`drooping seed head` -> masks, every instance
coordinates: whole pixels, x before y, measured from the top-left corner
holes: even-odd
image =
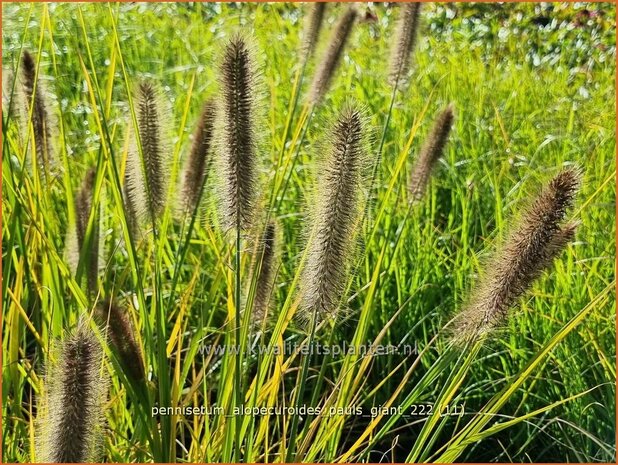
[[[410,67],[411,55],[416,45],[418,33],[421,5],[420,3],[403,3],[400,7],[400,15],[397,24],[393,47],[391,50],[389,80],[390,85],[394,85],[402,80],[406,75]]]
[[[142,354],[135,336],[133,326],[125,310],[111,301],[105,300],[95,308],[94,316],[95,320],[107,337],[111,346],[115,352],[119,362],[124,369],[128,377],[135,381],[139,381],[143,380],[145,376],[145,372]]]
[[[169,155],[167,128],[170,115],[169,105],[165,104],[160,92],[153,83],[144,81],[138,85],[133,99],[137,124],[137,128],[131,127],[131,143],[125,173],[126,198],[131,204],[131,208],[137,218],[137,222],[152,221],[161,215],[166,205],[169,171]]]
[[[411,201],[417,201],[421,200],[425,193],[432,172],[438,160],[443,154],[454,120],[454,112],[453,105],[449,104],[438,116],[431,131],[427,137],[425,142],[413,166],[409,186],[410,197]]]
[[[251,226],[255,201],[257,197],[258,177],[259,172],[258,167],[256,131],[256,73],[252,50],[244,37],[237,35],[232,38],[225,47],[219,68],[219,76],[221,95],[219,106],[219,120],[216,129],[216,165],[218,173],[220,202],[223,223],[229,229],[246,230]]]
[[[43,91],[41,82],[37,77],[37,67],[35,61],[28,51],[24,51],[22,58],[22,78],[24,97],[26,104],[26,111],[30,117],[34,138],[34,151],[39,165],[47,174],[51,169],[54,158],[54,153],[52,135],[52,131],[53,125],[47,107],[45,99],[45,92]]]
[[[105,400],[107,383],[101,372],[103,351],[95,335],[83,320],[77,327],[60,345],[56,362],[51,363],[45,379],[44,396],[39,406],[37,417],[38,429],[36,461],[46,463],[74,463],[99,462],[101,458],[101,449],[104,433],[104,424],[103,407]]]
[[[194,133],[193,141],[190,152],[184,166],[182,175],[179,202],[179,206],[181,211],[186,214],[194,211],[200,201],[200,197],[210,167],[212,154],[213,134],[215,115],[215,102],[208,100],[204,103],[202,112],[197,126]]]
[[[358,15],[356,8],[350,6],[339,20],[332,33],[328,47],[324,55],[319,62],[312,82],[310,87],[309,100],[311,104],[318,104],[327,92],[333,77],[337,69],[350,35],[352,31],[354,23]]]
[[[306,18],[306,23],[304,28],[301,52],[303,61],[309,60],[314,51],[317,44],[324,17],[327,4],[326,2],[316,2],[310,4]]]
[[[508,318],[508,311],[532,284],[562,251],[574,236],[577,223],[571,222],[561,225],[568,209],[572,206],[579,184],[580,175],[576,169],[567,169],[557,175],[524,212],[517,225],[501,247],[495,253],[487,265],[485,274],[472,294],[470,301],[460,314],[455,317],[455,340],[466,340],[478,338],[485,335],[503,323]]]
[[[314,199],[312,199],[311,230],[308,235],[309,239],[306,263],[301,276],[302,290],[301,317],[307,321],[315,314],[318,319],[334,316],[338,310],[355,247],[355,236],[360,216],[360,209],[367,164],[368,135],[364,116],[361,110],[349,103],[342,111],[328,132],[324,150],[325,158],[321,166]]]

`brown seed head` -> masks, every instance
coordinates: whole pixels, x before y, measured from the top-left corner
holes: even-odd
[[[331,36],[329,45],[322,59],[319,63],[310,88],[309,99],[310,103],[315,104],[320,102],[328,90],[330,83],[342,57],[344,49],[351,33],[353,25],[358,15],[357,10],[353,7],[349,7],[344,13],[338,22]]]
[[[145,373],[143,360],[139,346],[135,337],[133,326],[125,310],[111,301],[105,300],[95,308],[94,316],[95,320],[102,330],[107,336],[110,343],[117,356],[118,360],[125,370],[128,377],[135,381],[140,381],[144,379]]]
[[[312,212],[312,229],[309,235],[307,261],[301,277],[302,289],[302,317],[308,321],[314,313],[319,319],[335,315],[338,310],[355,245],[355,235],[358,224],[365,170],[367,162],[367,131],[362,111],[350,104],[344,108],[328,133],[325,159],[320,171]]]
[[[37,461],[49,463],[72,463],[99,462],[101,457],[101,448],[104,431],[103,405],[105,400],[107,383],[102,376],[101,368],[103,353],[100,345],[95,335],[85,322],[81,321],[77,328],[60,345],[57,362],[50,367],[46,377],[45,395],[39,407],[38,421],[39,431],[37,442]]]
[[[44,169],[48,172],[52,165],[54,156],[53,152],[52,131],[52,124],[48,113],[43,90],[40,82],[37,78],[37,70],[35,61],[28,51],[24,51],[22,58],[22,79],[24,95],[27,107],[27,112],[31,117],[34,139],[36,157],[40,167]]]
[[[418,33],[421,5],[420,3],[403,3],[400,7],[400,15],[397,23],[394,46],[391,50],[389,80],[389,84],[394,85],[405,77],[410,67],[411,55],[416,45]]]
[[[126,199],[131,203],[130,211],[134,212],[138,223],[145,221],[153,221],[165,210],[169,175],[168,150],[168,142],[165,128],[167,125],[164,118],[169,118],[169,110],[163,101],[159,92],[152,82],[141,82],[137,87],[134,98],[137,124],[137,132],[134,127],[131,134],[133,138],[127,161],[127,167],[125,173]]]
[[[310,59],[317,44],[324,17],[327,4],[326,2],[316,2],[310,4],[303,36],[302,46],[301,50],[304,62]]]
[[[277,230],[275,221],[271,220],[265,228],[256,258],[255,268],[257,273],[257,279],[255,295],[253,300],[252,319],[254,326],[260,327],[268,316],[268,312],[272,299],[273,290],[277,271]]]
[[[221,94],[220,109],[220,122],[217,126],[218,133],[216,138],[218,178],[220,182],[219,191],[223,222],[228,229],[248,229],[252,223],[254,205],[257,195],[258,161],[257,157],[255,91],[256,72],[252,53],[246,39],[240,36],[235,36],[230,40],[225,48],[219,69]]]
[[[215,115],[215,105],[213,101],[208,100],[204,103],[203,108],[198,124],[194,133],[194,137],[190,153],[184,165],[181,183],[180,196],[180,208],[183,213],[192,213],[199,203],[204,184],[206,180],[210,165],[214,123]]]
[[[432,129],[423,146],[412,169],[409,187],[411,201],[420,201],[425,193],[432,172],[437,161],[443,154],[454,120],[454,109],[452,103],[443,110],[437,118]]]
[[[508,311],[558,255],[573,237],[578,223],[571,222],[561,225],[568,209],[572,206],[579,184],[580,176],[578,170],[568,169],[557,175],[524,212],[518,225],[503,244],[489,261],[486,274],[473,292],[469,303],[455,321],[455,338],[459,340],[476,338],[488,333],[503,323],[508,316]]]

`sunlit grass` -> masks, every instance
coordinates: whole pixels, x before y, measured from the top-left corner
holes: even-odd
[[[524,18],[503,35],[495,6],[488,5],[486,26],[465,24],[461,18],[473,5],[448,20],[445,6],[426,6],[411,82],[394,95],[387,81],[389,47],[396,10],[376,6],[377,22],[359,21],[325,102],[313,108],[306,102],[307,86],[342,6],[330,5],[315,57],[305,67],[298,63],[302,11],[295,5],[12,4],[3,6],[3,67],[14,70],[24,48],[38,58],[40,80],[57,97],[48,103],[57,121],[56,176],[51,182],[19,168],[25,157],[16,120],[3,112],[3,459],[7,462],[34,461],[35,412],[50,345],[94,307],[82,280],[83,265],[73,277],[64,255],[65,233],[75,223],[74,197],[88,168],[96,167],[93,209],[102,207],[103,261],[98,297],[113,297],[126,308],[146,363],[148,383],[136,383],[124,375],[112,351],[104,366],[110,378],[106,415],[105,460],[118,462],[317,461],[613,461],[615,445],[615,54],[615,32],[610,27],[541,29]],[[260,139],[262,196],[258,216],[276,218],[281,230],[280,258],[270,330],[260,335],[257,345],[282,348],[288,343],[416,345],[420,354],[313,356],[270,351],[254,356],[244,352],[240,396],[245,407],[316,406],[339,409],[401,406],[403,414],[368,416],[320,414],[303,419],[289,415],[232,418],[221,414],[152,417],[151,407],[235,406],[236,358],[199,351],[203,345],[233,344],[235,308],[234,240],[221,228],[212,179],[208,179],[200,218],[182,225],[174,221],[171,204],[153,235],[135,238],[128,227],[121,189],[128,152],[127,131],[136,117],[132,91],[143,77],[159,83],[173,107],[169,119],[173,164],[168,185],[174,187],[205,97],[217,96],[216,65],[226,38],[238,29],[254,37],[261,70]],[[306,223],[327,121],[351,98],[364,105],[374,131],[373,155],[384,139],[373,201],[360,228],[355,268],[338,320],[319,323],[314,338],[297,318],[300,272],[305,261]],[[507,326],[490,341],[463,349],[448,346],[444,327],[464,303],[484,260],[525,203],[559,170],[574,163],[583,169],[583,185],[570,216],[581,222],[576,239],[518,304]],[[408,172],[436,113],[453,101],[457,114],[448,146],[423,202],[409,209]],[[465,406],[464,416],[408,416],[414,405],[440,408]],[[556,5],[556,16],[576,18],[574,11]],[[259,238],[259,231],[242,239],[250,250]],[[563,44],[560,53],[548,53],[546,43]],[[242,318],[241,334],[250,334],[250,318]],[[242,253],[242,270],[251,267],[250,253]],[[524,17],[537,15],[534,5],[525,5]],[[614,5],[604,6],[614,25]],[[240,451],[235,450],[237,437],[245,438]],[[246,337],[246,350],[256,342]]]

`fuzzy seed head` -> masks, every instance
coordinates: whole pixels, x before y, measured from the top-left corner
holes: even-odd
[[[134,211],[136,222],[151,221],[160,216],[165,208],[166,202],[169,173],[169,152],[165,118],[170,116],[169,106],[164,103],[159,91],[152,82],[141,82],[136,89],[134,100],[137,124],[137,128],[132,128],[132,141],[128,156],[125,177],[126,198],[131,204],[129,211]]]
[[[79,463],[100,461],[104,419],[103,414],[103,405],[105,401],[107,382],[102,376],[101,368],[103,353],[100,345],[95,335],[85,322],[81,321],[76,329],[60,344],[57,362],[51,366],[46,376],[46,388],[44,398],[40,405],[38,418],[39,434],[37,440],[37,461],[47,463]]]
[[[31,115],[31,120],[34,137],[34,149],[39,166],[47,172],[50,170],[54,159],[52,136],[52,123],[47,108],[45,97],[41,82],[37,78],[37,69],[35,60],[28,51],[24,51],[22,58],[22,82],[27,115]]]
[[[409,189],[411,201],[420,201],[424,195],[432,172],[438,160],[443,154],[454,120],[454,112],[453,105],[449,104],[438,116],[431,131],[426,140],[413,166],[410,180]]]
[[[27,105],[24,98],[23,86],[19,75],[7,68],[2,68],[2,98],[3,112],[6,118],[10,118],[17,129],[16,136],[21,148],[24,143],[24,131],[23,127],[27,117],[25,110]]]
[[[389,78],[389,84],[394,85],[400,81],[407,73],[410,67],[411,55],[416,45],[419,26],[420,13],[421,7],[421,3],[403,3],[400,7],[400,15],[397,22],[394,46],[391,51]]]
[[[213,101],[209,100],[204,103],[203,108],[198,124],[194,133],[194,137],[190,152],[184,166],[181,180],[180,199],[179,197],[180,208],[183,213],[190,213],[196,208],[200,201],[200,196],[210,167],[211,155],[211,151],[213,143],[213,134],[215,115],[215,105]]]
[[[367,132],[364,117],[361,111],[353,105],[347,105],[334,123],[327,137],[326,157],[320,169],[321,173],[318,180],[311,221],[312,227],[309,237],[307,260],[301,279],[302,289],[301,317],[308,321],[314,314],[320,319],[334,316],[338,310],[354,250],[356,229],[358,225],[362,193],[367,163]]]
[[[273,290],[276,278],[278,257],[277,248],[277,230],[275,221],[271,220],[265,228],[259,248],[255,265],[257,276],[256,290],[253,302],[252,315],[253,326],[260,327],[268,316],[268,312],[272,299]]]
[[[226,45],[219,69],[221,94],[219,116],[221,122],[217,126],[217,168],[220,185],[219,192],[223,223],[227,229],[247,230],[252,225],[254,204],[257,197],[258,169],[256,130],[255,86],[256,74],[253,56],[246,39],[240,36],[235,36]]]
[[[316,2],[310,4],[303,35],[302,48],[301,50],[304,62],[305,61],[309,60],[314,51],[317,44],[325,13],[327,4],[326,2]]]
[[[111,301],[105,300],[95,308],[94,317],[98,325],[102,328],[102,332],[107,335],[108,341],[115,352],[119,361],[123,366],[128,377],[135,381],[139,381],[143,380],[145,376],[145,372],[142,354],[136,339],[134,330],[126,311]]]
[[[349,7],[344,13],[338,22],[331,36],[329,45],[322,59],[318,64],[317,69],[310,87],[309,100],[311,104],[318,104],[327,92],[333,77],[341,59],[346,45],[353,28],[353,25],[358,15],[357,10],[353,7]]]
[[[580,175],[576,169],[567,169],[558,174],[523,213],[518,225],[508,237],[504,243],[489,261],[486,273],[473,293],[469,303],[455,321],[455,329],[456,339],[472,339],[485,335],[503,323],[508,316],[508,311],[542,273],[562,251],[574,236],[578,223],[571,222],[561,225],[568,209],[572,206],[579,184]]]

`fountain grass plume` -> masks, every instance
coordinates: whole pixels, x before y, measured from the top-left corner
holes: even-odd
[[[310,4],[308,13],[306,18],[302,41],[301,52],[304,62],[308,61],[311,57],[316,47],[325,14],[327,3],[325,2],[316,2]]]
[[[365,182],[368,157],[369,136],[363,111],[354,104],[349,103],[344,106],[325,138],[323,152],[325,156],[319,168],[320,172],[311,206],[311,229],[308,233],[309,238],[307,256],[307,261],[301,275],[301,311],[300,315],[303,320],[310,320],[315,314],[318,320],[333,316],[338,312],[355,247],[355,239],[362,208],[362,193]]]
[[[580,181],[580,172],[576,169],[566,169],[553,178],[548,185],[524,211],[516,227],[494,254],[487,264],[485,273],[472,293],[470,300],[461,313],[456,316],[454,321],[453,338],[458,341],[476,339],[484,336],[505,322],[508,316],[508,311],[542,273],[564,249],[573,238],[577,227],[577,222],[562,223],[568,209],[572,206]]]
[[[220,94],[217,125],[215,127],[216,165],[219,184],[217,191],[219,196],[223,224],[228,229],[248,230],[252,224],[257,193],[259,169],[256,121],[257,115],[256,83],[257,75],[253,51],[246,36],[236,35],[230,39],[225,47],[219,67]]]
[[[145,377],[145,372],[142,354],[135,336],[135,332],[126,310],[110,300],[104,300],[95,309],[94,314],[94,318],[97,323],[102,329],[115,353],[120,364],[123,368],[126,375],[134,381],[142,381]]]
[[[410,199],[414,202],[421,200],[425,193],[432,172],[438,160],[443,154],[454,120],[454,108],[453,104],[449,104],[438,116],[431,131],[427,137],[421,150],[413,166],[410,179],[409,186]]]
[[[21,79],[26,105],[26,110],[30,116],[34,137],[34,151],[38,163],[47,173],[51,168],[54,158],[52,136],[53,125],[48,110],[44,91],[40,80],[37,76],[37,67],[34,58],[26,49],[22,54],[21,67],[22,79]]]
[[[330,42],[327,49],[319,62],[312,82],[310,86],[309,97],[310,104],[318,104],[327,92],[333,77],[341,59],[346,45],[353,28],[354,23],[358,15],[358,13],[355,7],[348,7],[339,20],[330,38]]]
[[[85,320],[80,320],[78,326],[58,346],[56,360],[52,361],[46,374],[43,398],[39,406],[37,415],[38,431],[36,449],[37,462],[48,463],[83,463],[100,461],[104,434],[104,422],[103,409],[108,384],[102,373],[103,351],[94,333]]]
[[[179,198],[179,208],[184,214],[193,212],[200,202],[200,198],[211,162],[215,113],[215,103],[211,100],[207,100],[203,105],[202,111],[196,128],[194,132],[192,146],[183,168]]]
[[[400,15],[397,24],[394,42],[394,46],[391,50],[389,77],[389,84],[394,85],[400,81],[407,73],[410,67],[411,61],[411,56],[416,44],[418,34],[421,4],[417,3],[403,3],[400,7]]]
[[[125,172],[125,198],[130,205],[131,221],[137,224],[145,222],[151,223],[162,214],[166,206],[170,155],[168,130],[170,110],[159,90],[153,82],[143,81],[138,84],[133,100],[136,114],[137,128],[132,127],[130,135],[131,141]]]

